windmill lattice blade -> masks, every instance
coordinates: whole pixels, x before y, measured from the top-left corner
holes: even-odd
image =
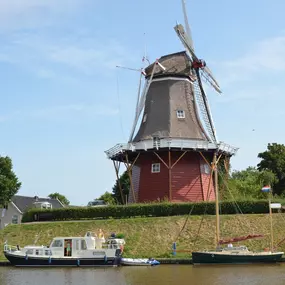
[[[188,19],[186,8],[186,2],[185,0],[181,0],[182,2],[182,6],[184,18],[185,26],[186,28],[186,32],[189,38],[189,42],[192,49],[194,52],[194,46],[193,42],[192,35]]]
[[[185,32],[183,25],[179,24],[175,26],[174,29],[176,32],[178,36],[185,48],[188,52],[192,56],[194,60],[198,60],[198,59],[194,51],[191,46],[191,41],[187,34]]]
[[[180,23],[178,26],[177,24],[174,28],[178,36],[186,49],[192,58],[192,61],[199,61],[199,60],[194,51],[191,47],[190,40],[186,33],[185,32],[184,28]],[[207,66],[203,68],[200,69],[202,70],[201,75],[206,81],[208,83],[219,93],[222,93],[218,83],[217,82],[211,72],[209,68]]]
[[[199,106],[203,119],[203,121],[210,137],[212,141],[213,142],[217,142],[214,125],[211,114],[206,95],[203,89],[201,79],[198,73],[197,76],[197,80],[193,83],[195,95],[195,98]]]
[[[218,83],[212,74],[212,73],[208,67],[207,66],[202,69],[201,70],[201,75],[203,76],[207,83],[211,84],[215,89],[218,93],[222,93],[222,92]]]

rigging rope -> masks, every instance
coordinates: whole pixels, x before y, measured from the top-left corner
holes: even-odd
[[[189,218],[192,213],[195,206],[195,202],[196,203],[198,198],[200,194],[201,193],[198,193],[195,199],[194,203],[191,208],[189,212],[182,228],[176,238],[175,240],[176,242],[184,229],[189,219]]]
[[[119,87],[119,72],[117,68],[116,72],[116,76],[117,82],[116,81],[117,85],[116,83],[117,90],[118,104],[119,114],[119,118],[121,130],[124,140],[127,141],[124,131],[121,112],[120,96]]]

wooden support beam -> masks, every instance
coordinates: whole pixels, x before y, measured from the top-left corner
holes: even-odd
[[[132,193],[134,203],[136,203],[136,199],[133,185],[132,177],[131,173],[132,167],[129,166],[128,154],[126,154],[126,159],[127,165],[125,164],[127,168],[128,173],[130,181],[130,186]]]
[[[224,162],[224,166],[226,171],[227,177],[229,174],[230,162],[230,158],[227,156],[226,155]]]
[[[122,200],[122,203],[125,204],[123,193],[120,180],[119,175],[120,162],[116,162],[118,161],[115,162],[113,159],[113,162],[116,174],[118,186],[119,186],[120,195]]]
[[[169,180],[169,200],[171,203],[172,199],[172,173],[171,169],[172,171],[171,160],[171,151],[168,151],[168,164],[155,152],[154,152],[155,154],[164,165],[165,165],[168,170]]]
[[[202,157],[208,166],[211,168],[211,165],[205,157],[202,152],[199,152],[199,153]]]
[[[131,165],[131,168],[133,168],[133,167],[140,155],[140,153],[138,153],[135,159]]]
[[[217,160],[216,165],[218,164],[220,159],[222,156],[222,154],[220,154]]]
[[[180,156],[171,167],[172,168],[180,161],[187,152],[188,151],[184,151]]]
[[[159,159],[167,168],[168,170],[169,167],[167,163],[155,152],[154,151],[155,154]]]
[[[209,180],[207,192],[206,201],[209,201],[210,195],[210,188],[212,183],[212,179],[214,170],[212,166],[211,171],[211,172]]]
[[[168,163],[169,179],[169,199],[171,203],[172,200],[172,173],[171,158],[171,151],[168,151]]]

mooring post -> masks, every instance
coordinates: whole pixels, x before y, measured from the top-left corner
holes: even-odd
[[[172,254],[175,256],[176,254],[176,242],[173,242],[172,248],[173,250]]]

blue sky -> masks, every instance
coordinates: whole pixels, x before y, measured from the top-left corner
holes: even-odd
[[[13,160],[15,170],[23,184],[19,194],[45,196],[53,192],[59,192],[67,196],[72,204],[83,205],[106,191],[110,191],[115,179],[112,162],[106,158],[104,151],[117,143],[127,141],[132,123],[139,76],[136,72],[116,69],[116,64],[137,68],[141,67],[145,41],[150,60],[154,60],[165,54],[184,50],[173,29],[176,22],[184,23],[180,0],[133,1],[67,0],[1,0],[0,5],[0,70],[1,102],[0,107],[1,155],[9,155]],[[285,28],[283,17],[285,2],[281,0],[228,1],[224,0],[210,1],[187,0],[187,9],[197,55],[206,60],[222,87],[223,95],[218,95],[207,88],[210,103],[219,139],[241,148],[231,162],[234,169],[241,169],[258,162],[257,153],[266,149],[267,142],[284,143],[285,134],[282,130],[282,121],[284,114]]]

